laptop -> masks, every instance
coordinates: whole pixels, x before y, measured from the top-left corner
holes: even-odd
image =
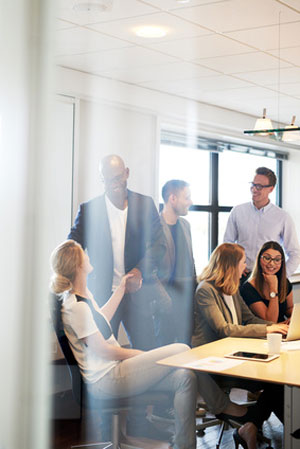
[[[294,304],[293,310],[290,321],[289,326],[288,332],[286,336],[283,340],[284,341],[300,340],[300,303],[295,303],[297,304]]]

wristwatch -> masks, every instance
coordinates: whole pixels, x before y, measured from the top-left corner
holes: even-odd
[[[274,298],[279,295],[278,294],[278,293],[272,291],[273,292],[270,292],[269,296],[271,297],[269,298]]]

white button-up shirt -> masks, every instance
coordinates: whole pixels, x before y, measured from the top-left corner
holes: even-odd
[[[300,262],[300,249],[296,231],[294,224],[288,213],[270,202],[263,208],[257,209],[251,201],[234,207],[231,212],[228,221],[224,237],[224,242],[237,243],[245,248],[247,268],[252,271],[257,254],[264,243],[268,241],[277,241],[283,248],[288,259],[286,264],[288,277],[294,273]]]

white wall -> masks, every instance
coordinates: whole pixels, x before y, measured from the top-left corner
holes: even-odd
[[[141,193],[155,197],[157,185],[156,172],[156,118],[148,112],[133,110],[126,108],[82,100],[80,104],[79,133],[75,152],[76,164],[76,175],[74,181],[78,189],[75,200],[75,213],[79,203],[102,193],[103,189],[98,170],[99,162],[104,155],[115,153],[121,156],[130,170],[130,174],[128,182],[128,187]]]

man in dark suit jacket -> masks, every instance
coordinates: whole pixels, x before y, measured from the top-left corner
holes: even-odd
[[[196,284],[196,278],[192,246],[191,232],[189,222],[181,217],[187,215],[189,208],[192,204],[189,184],[181,180],[170,180],[162,187],[162,194],[164,202],[164,207],[160,217],[167,245],[167,249],[164,256],[161,260],[159,274],[160,279],[164,288],[171,299],[172,307],[170,312],[161,314],[156,318],[158,344],[162,345],[177,342],[191,344],[191,340],[193,324],[194,300],[193,301]]]
[[[73,239],[80,243],[83,248],[87,250],[94,269],[89,278],[88,285],[99,305],[103,305],[110,297],[119,279],[126,273],[132,273],[133,277],[127,282],[127,293],[121,303],[112,323],[113,331],[117,334],[120,322],[123,321],[124,326],[133,347],[141,349],[151,349],[155,347],[152,298],[143,297],[140,301],[140,295],[136,294],[143,284],[154,282],[158,260],[164,255],[165,249],[164,239],[158,213],[152,198],[127,190],[127,180],[129,176],[129,169],[125,167],[123,160],[118,155],[109,155],[101,161],[101,173],[105,188],[105,194],[80,205],[75,222],[68,236],[69,239]],[[116,264],[117,259],[123,267],[120,271]],[[119,225],[119,215],[123,225]],[[121,243],[115,243],[121,237]]]

